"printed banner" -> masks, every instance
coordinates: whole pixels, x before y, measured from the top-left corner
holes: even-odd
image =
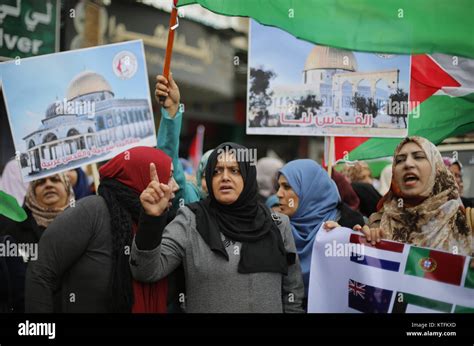
[[[407,113],[417,105],[409,105],[410,75],[410,55],[393,55],[356,52],[313,44],[296,38],[277,28],[263,26],[252,20],[250,32],[247,125],[247,134],[338,136],[375,137],[404,137],[407,133]]]
[[[357,312],[374,313],[450,313],[474,312],[474,277],[473,258],[456,254],[389,241],[382,241],[375,246],[366,243],[365,238],[349,229],[340,227],[329,232],[321,230],[317,234],[313,249],[308,302],[308,312],[323,313],[353,313]]]
[[[1,64],[0,69],[3,86],[3,92],[17,157],[20,163],[23,179],[26,182],[95,162],[107,160],[121,152],[136,146],[156,146],[155,128],[151,104],[150,94],[142,41],[129,42],[46,55],[39,57],[21,59],[19,64],[14,61]]]
[[[0,6],[0,60],[4,60],[7,58],[21,58],[52,53],[59,50],[59,24],[60,4],[58,0],[2,0]]]

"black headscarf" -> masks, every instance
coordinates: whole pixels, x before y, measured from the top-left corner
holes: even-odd
[[[240,261],[238,267],[238,273],[277,272],[286,275],[288,270],[287,254],[285,250],[281,234],[273,220],[269,210],[258,199],[258,189],[256,177],[256,168],[248,159],[244,160],[238,155],[236,156],[244,184],[243,190],[237,200],[229,205],[220,204],[215,198],[212,187],[212,181],[219,154],[226,150],[234,149],[243,152],[250,150],[245,147],[235,143],[227,142],[218,146],[210,156],[205,171],[205,175],[209,193],[206,199],[189,205],[189,207],[196,215],[197,230],[212,251],[228,260],[229,258],[222,241],[220,233],[231,239],[242,243]],[[293,258],[290,254],[288,258]]]
[[[369,218],[372,213],[377,212],[377,204],[382,197],[379,193],[371,184],[360,182],[355,182],[351,184],[353,189],[359,197],[360,202],[359,209],[362,214]]]

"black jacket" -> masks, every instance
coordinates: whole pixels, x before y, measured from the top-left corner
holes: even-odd
[[[27,219],[22,222],[16,222],[12,220],[8,219],[3,219],[0,223],[1,226],[0,231],[0,236],[5,235],[9,235],[13,237],[17,243],[30,243],[34,244],[38,243],[45,228],[37,224],[34,218],[30,209],[25,206],[23,207],[27,215]]]
[[[358,182],[351,184],[354,190],[359,197],[360,201],[359,209],[361,213],[367,217],[371,217],[369,216],[377,211],[377,204],[382,197],[379,193],[371,184]]]
[[[24,303],[25,281],[27,266],[22,257],[9,257],[5,258],[0,258],[0,312],[24,312]],[[24,209],[27,214],[27,219],[22,222],[17,222],[2,216],[0,223],[0,242],[5,242],[8,240],[10,243],[37,244],[41,237],[45,228],[37,224],[32,214],[30,209],[24,206]]]
[[[8,313],[6,312],[20,313],[24,312],[24,290],[26,265],[21,256],[14,257],[12,256],[0,256],[0,313]],[[16,242],[11,236],[0,236],[0,244],[6,246]]]
[[[340,211],[341,215],[340,219],[337,221],[342,227],[346,227],[351,229],[356,225],[358,224],[362,226],[365,224],[363,217],[359,212],[353,210],[346,204],[342,202],[341,201],[337,207]]]

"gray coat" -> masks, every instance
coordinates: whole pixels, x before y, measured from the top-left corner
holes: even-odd
[[[183,263],[186,285],[186,312],[201,313],[303,313],[302,302],[304,294],[303,283],[299,260],[297,254],[295,264],[289,266],[287,275],[267,272],[246,274],[238,273],[237,269],[240,258],[241,243],[226,239],[222,234],[222,239],[229,257],[229,261],[214,253],[208,246],[197,231],[195,215],[188,207],[181,207],[173,221],[167,225],[164,231],[161,244],[155,249],[148,251],[138,250],[134,239],[130,258],[132,275],[136,280],[144,282],[155,282],[171,273],[179,264]],[[279,227],[287,252],[297,253],[288,217],[282,214],[278,214],[280,218]]]

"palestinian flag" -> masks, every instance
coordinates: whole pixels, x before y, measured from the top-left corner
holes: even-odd
[[[460,285],[465,261],[465,257],[460,255],[456,255],[444,252],[419,247],[411,246],[407,259],[404,273],[407,275],[411,275],[446,283],[456,285]]]
[[[445,138],[466,133],[474,130],[474,119],[471,115],[474,111],[474,60],[439,54],[412,56],[410,92],[410,101],[414,104],[420,104],[409,113],[408,134],[422,136],[437,144],[441,143]],[[335,159],[361,160],[388,156],[392,156],[401,139],[385,138],[375,138],[335,137]]]
[[[468,267],[465,281],[464,285],[465,287],[474,289],[474,270],[473,266],[474,262],[474,258],[471,258],[470,262],[468,265]]]
[[[299,38],[321,45],[359,51],[410,54],[438,52],[463,56],[474,57],[473,40],[474,28],[471,24],[474,11],[474,2],[470,0],[447,1],[443,0],[386,0],[380,1],[366,0],[216,0],[178,0],[178,6],[197,3],[214,12],[225,15],[251,17],[262,24],[280,28]]]
[[[410,101],[420,103],[408,116],[408,135],[418,135],[426,138],[435,144],[439,144],[446,138],[474,131],[474,52],[474,27],[471,23],[474,10],[474,0],[447,1],[443,0],[386,0],[382,1],[364,0],[240,0],[236,1],[222,0],[178,0],[178,6],[197,3],[214,12],[225,15],[250,17],[265,25],[278,27],[297,37],[317,44],[358,51],[405,54],[438,53],[429,55],[420,55],[412,57],[412,70],[410,92]],[[395,138],[356,138],[350,137],[346,139],[335,138],[336,160],[344,158],[344,152],[348,152],[347,160],[360,160],[391,156],[400,140]]]
[[[17,200],[12,196],[0,190],[0,214],[5,216],[15,221],[20,222],[26,220],[27,216],[26,212],[18,204]]]
[[[395,299],[392,311],[392,313],[434,313],[432,312],[450,313],[452,309],[452,304],[411,294],[403,292],[396,292]]]
[[[474,60],[460,57],[440,54],[412,56],[410,91],[410,103],[418,105],[412,109],[408,116],[408,135],[415,135],[425,137],[435,144],[439,144],[446,138],[466,133],[474,130]],[[349,139],[344,139],[345,143],[341,144],[340,139],[335,138],[336,150],[349,152],[348,160],[357,160],[370,159],[379,157],[392,156],[400,140],[395,138]],[[338,159],[336,151],[336,160]]]

